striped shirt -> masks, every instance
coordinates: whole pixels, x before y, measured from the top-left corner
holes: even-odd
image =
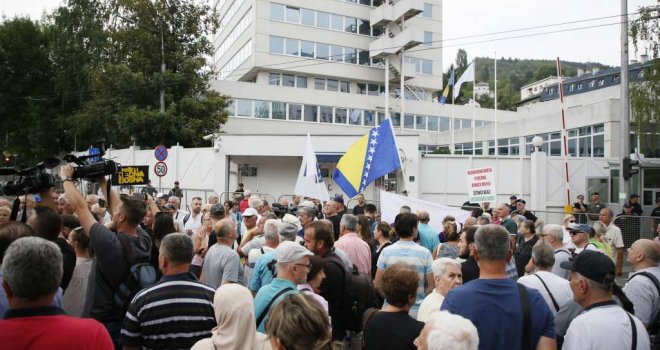
[[[377,261],[377,267],[383,270],[396,263],[401,262],[405,263],[414,267],[419,275],[419,279],[416,303],[411,308],[410,313],[415,319],[418,310],[423,300],[426,296],[425,289],[426,275],[433,272],[431,266],[433,261],[432,256],[429,250],[419,245],[412,241],[406,241],[400,240],[395,243],[383,249]]]
[[[190,349],[197,341],[211,336],[211,329],[216,326],[213,303],[215,290],[197,281],[192,273],[184,273],[175,275],[165,276],[154,286],[141,291],[135,297],[131,303],[123,322],[119,344],[130,347],[140,347],[144,349]]]

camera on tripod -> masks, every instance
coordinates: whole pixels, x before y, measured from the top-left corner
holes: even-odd
[[[0,195],[17,196],[28,194],[36,194],[55,186],[55,177],[46,171],[46,169],[52,169],[60,164],[60,160],[53,158],[48,158],[32,167],[23,169],[15,168],[0,168],[0,175],[8,175],[13,176],[18,179],[6,181],[0,188]]]
[[[76,179],[85,179],[91,181],[104,176],[116,174],[119,170],[119,166],[114,160],[106,160],[102,158],[105,153],[102,146],[94,149],[99,153],[80,156],[76,156],[71,154],[67,155],[63,158],[66,162],[73,163],[77,165],[74,169],[73,178]]]

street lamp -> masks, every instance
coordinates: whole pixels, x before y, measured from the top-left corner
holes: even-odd
[[[532,143],[535,148],[535,151],[540,151],[540,149],[542,146],[544,142],[544,141],[541,137],[537,136],[536,136],[532,139]]]

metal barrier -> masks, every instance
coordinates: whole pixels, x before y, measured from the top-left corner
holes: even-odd
[[[224,203],[224,201],[228,200],[232,200],[232,201],[236,200],[236,197],[240,196],[241,198],[243,197],[243,193],[241,192],[237,192],[229,191],[227,192],[222,192],[220,195],[220,203]],[[269,204],[275,203],[275,198],[272,194],[264,193],[252,192],[251,195],[256,195],[263,199],[264,200],[268,201]]]

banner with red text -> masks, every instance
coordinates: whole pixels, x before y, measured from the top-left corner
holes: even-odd
[[[495,203],[496,199],[495,180],[494,168],[490,167],[486,167],[482,168],[467,169],[468,198],[469,202],[476,203],[488,202]]]

